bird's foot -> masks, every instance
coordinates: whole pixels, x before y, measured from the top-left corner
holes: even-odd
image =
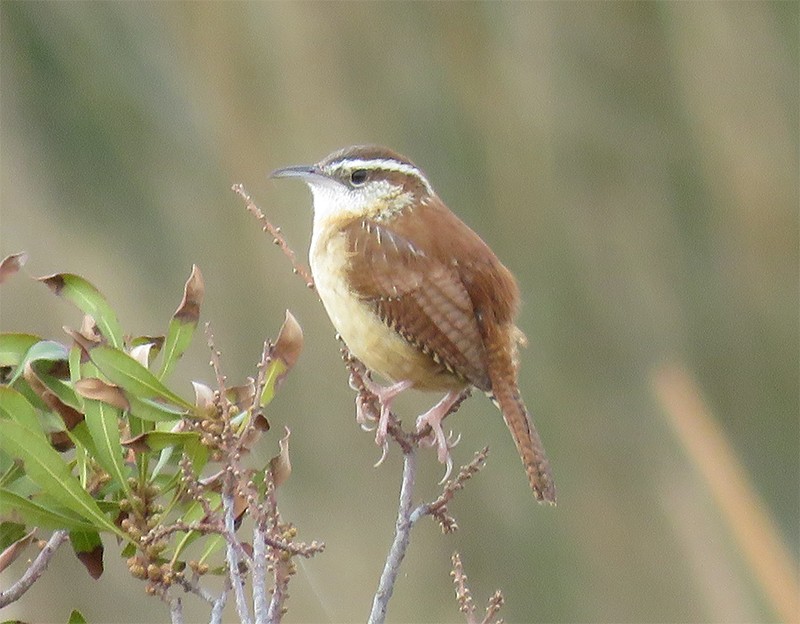
[[[391,405],[393,401],[399,394],[413,385],[411,381],[401,381],[384,387],[365,376],[364,380],[364,388],[376,397],[380,407],[380,413],[376,423],[375,416],[367,410],[363,398],[359,395],[356,399],[356,421],[366,431],[376,430],[376,444],[382,448],[382,456],[374,466],[379,466],[385,459],[388,449],[387,435],[391,412]]]
[[[452,431],[446,436],[441,424],[443,419],[448,415],[453,405],[460,397],[460,392],[450,391],[443,399],[432,408],[417,418],[416,425],[417,432],[422,432],[426,427],[430,427],[430,434],[419,440],[420,444],[436,448],[439,462],[446,465],[446,470],[440,484],[447,480],[452,470],[453,463],[450,451],[460,440],[460,435],[454,439]]]

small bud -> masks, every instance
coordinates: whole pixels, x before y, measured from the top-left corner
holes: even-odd
[[[157,581],[161,579],[162,575],[161,569],[156,565],[151,563],[147,567],[147,577],[152,581]]]

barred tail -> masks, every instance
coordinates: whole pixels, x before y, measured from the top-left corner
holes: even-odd
[[[498,406],[511,433],[525,468],[532,491],[537,500],[556,504],[556,490],[548,459],[545,453],[543,445],[530,416],[516,388],[497,388],[497,383],[493,392],[495,402]]]

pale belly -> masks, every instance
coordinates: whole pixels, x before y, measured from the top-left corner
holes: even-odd
[[[335,236],[323,241],[312,241],[310,261],[317,291],[333,324],[353,355],[363,362],[367,368],[392,382],[411,381],[416,389],[442,391],[463,388],[465,383],[428,357],[381,321],[368,306],[351,292],[344,279],[347,254],[342,237]]]

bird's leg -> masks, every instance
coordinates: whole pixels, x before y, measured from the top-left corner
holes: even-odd
[[[431,438],[425,441],[437,448],[437,455],[440,463],[446,464],[446,472],[440,483],[447,479],[452,469],[452,459],[450,455],[450,450],[458,441],[452,442],[449,437],[445,435],[441,425],[443,418],[447,416],[453,406],[461,398],[461,391],[449,391],[435,406],[417,418],[416,425],[417,432],[421,431],[428,425],[431,429]]]
[[[382,447],[382,455],[376,466],[382,463],[386,455],[388,445],[386,439],[392,402],[399,394],[413,385],[412,381],[401,381],[384,387],[365,376],[363,380],[365,389],[376,397],[380,405],[380,416],[376,428],[376,444]],[[370,430],[368,423],[374,419],[365,411],[361,398],[357,396],[356,403],[356,418],[359,425],[366,430]]]

